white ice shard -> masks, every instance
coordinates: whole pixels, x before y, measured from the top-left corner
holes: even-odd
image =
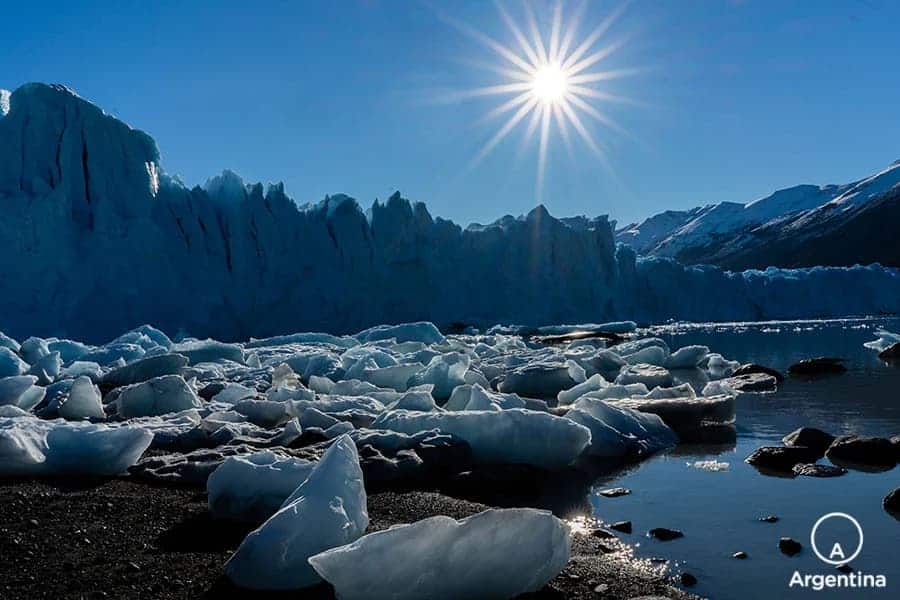
[[[0,406],[5,405],[10,405],[15,406],[23,410],[29,411],[43,400],[45,393],[45,388],[36,385],[37,377],[33,375],[23,375],[21,376],[13,376],[0,379]]]
[[[111,427],[104,425],[80,424],[68,424],[62,421],[45,421],[31,417],[0,419],[0,476],[83,475],[110,476],[124,472],[137,461],[153,439],[153,434],[145,428],[129,426]]]
[[[88,418],[101,419],[106,417],[101,400],[100,390],[88,376],[82,376],[75,379],[71,386],[67,400],[58,409],[59,416],[67,420],[78,420]]]
[[[590,429],[591,433],[591,443],[585,454],[600,457],[615,457],[630,454],[642,456],[677,444],[678,440],[677,436],[663,421],[659,416],[612,405],[604,401],[592,398],[581,397],[564,416]]]
[[[308,558],[326,550],[353,542],[363,534],[369,522],[366,505],[366,496],[355,444],[349,436],[342,436],[333,443],[312,470],[308,477],[291,495],[277,512],[257,529],[249,534],[225,565],[225,573],[234,583],[243,588],[263,590],[286,590],[303,588],[317,584],[321,579],[307,562]]]
[[[168,413],[174,413],[193,408],[201,408],[202,404],[194,391],[180,375],[165,375],[147,381],[122,388],[116,400],[117,413],[124,418],[162,415]]]
[[[435,356],[424,369],[418,372],[410,378],[409,385],[415,385],[428,384],[433,385],[432,395],[437,400],[447,400],[456,386],[465,384],[465,374],[470,364],[470,359],[468,355],[455,352],[451,352],[446,354]]]
[[[673,383],[673,379],[671,373],[666,369],[659,366],[647,364],[636,364],[624,367],[615,380],[615,384],[624,385],[640,383],[645,385],[649,388],[660,386],[666,387]]]
[[[890,332],[882,328],[876,331],[875,334],[878,338],[876,340],[864,343],[864,347],[881,352],[885,350],[892,345],[900,342],[900,334]]]
[[[60,374],[62,367],[62,362],[59,352],[54,351],[47,354],[36,360],[31,366],[28,373],[37,377],[40,385],[48,385],[54,382]]]
[[[4,377],[17,376],[21,375],[27,372],[30,367],[13,351],[6,347],[0,346],[0,378]]]
[[[444,341],[444,337],[432,322],[414,322],[397,325],[379,325],[360,332],[354,336],[362,343],[382,340],[393,339],[398,342],[417,341],[427,344],[440,343]]]
[[[663,366],[671,370],[676,369],[691,369],[695,368],[705,359],[709,352],[709,347],[701,345],[690,345],[678,349],[670,355]]]
[[[259,522],[269,518],[283,505],[285,501],[308,477],[317,463],[266,450],[247,455],[228,457],[207,479],[208,504],[210,512],[215,518],[238,521]]]
[[[520,463],[551,469],[563,468],[574,462],[590,442],[591,436],[588,429],[568,419],[541,412],[522,409],[512,409],[497,411],[473,411],[430,413],[403,411],[390,411],[379,416],[371,426],[376,429],[387,429],[412,435],[418,432],[433,429],[454,435],[468,443],[476,460],[488,463]]]
[[[454,600],[460,598],[476,598],[500,600],[539,590],[565,567],[570,557],[571,534],[567,526],[549,512],[526,508],[513,509],[492,509],[458,521],[446,516],[437,516],[367,535],[353,543],[315,555],[308,560],[318,573],[335,588],[336,595],[343,600],[365,600],[373,598],[391,598],[395,600]]]
[[[557,400],[559,405],[566,405],[570,404],[588,392],[592,392],[603,389],[611,385],[598,373],[588,378],[583,382],[576,385],[568,389],[561,391],[557,394]]]

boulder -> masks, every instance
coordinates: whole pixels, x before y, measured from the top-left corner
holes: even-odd
[[[803,360],[790,366],[788,370],[789,374],[794,375],[812,376],[819,375],[843,373],[847,371],[846,367],[842,364],[845,359],[832,357],[820,357]]]
[[[900,361],[900,342],[897,342],[888,347],[880,352],[879,351],[878,357],[882,360],[889,362],[896,362]]]
[[[833,463],[858,467],[890,468],[896,464],[896,450],[889,439],[874,437],[863,437],[855,435],[846,435],[836,439],[826,451],[826,455]]]
[[[653,528],[648,532],[650,536],[662,541],[670,541],[684,536],[683,532],[674,529],[664,528]]]
[[[801,463],[793,466],[793,473],[798,476],[817,477],[834,477],[843,475],[847,473],[847,469],[836,466],[811,463],[805,464]]]
[[[818,453],[820,457],[824,455],[827,450],[835,440],[835,437],[821,430],[810,427],[802,427],[784,436],[782,441],[785,446],[792,447],[800,446],[808,448]]]
[[[895,489],[886,496],[883,501],[883,506],[886,511],[891,514],[900,517],[900,488]]]
[[[778,546],[782,553],[788,556],[794,556],[802,551],[802,546],[799,542],[788,537],[780,538]]]
[[[779,382],[784,381],[784,375],[779,371],[775,369],[754,363],[748,363],[743,365],[733,372],[733,376],[739,376],[757,373],[760,373],[772,376]]]
[[[765,446],[758,448],[744,461],[759,469],[786,473],[790,473],[796,464],[815,462],[819,457],[815,451],[809,448],[800,446],[787,447],[773,446]]]

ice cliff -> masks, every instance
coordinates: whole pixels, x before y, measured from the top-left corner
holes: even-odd
[[[228,339],[259,337],[300,330],[355,331],[377,323],[428,320],[441,324],[513,322],[529,324],[592,321],[626,318],[652,322],[672,318],[700,320],[783,318],[897,311],[900,307],[900,273],[878,267],[729,273],[713,268],[688,268],[664,259],[639,259],[628,247],[617,246],[607,217],[556,219],[541,205],[522,217],[505,217],[490,225],[463,227],[430,215],[425,206],[394,195],[364,212],[356,201],[342,194],[299,207],[279,185],[246,184],[229,170],[192,190],[162,170],[155,140],[103,112],[65,87],[30,83],[0,97],[0,243],[5,250],[0,255],[0,328],[12,334],[64,335],[97,342],[149,321],[165,330]]]

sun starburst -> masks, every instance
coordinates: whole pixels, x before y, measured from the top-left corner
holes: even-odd
[[[542,28],[527,0],[524,4],[525,28],[519,25],[499,0],[495,4],[516,45],[509,46],[466,24],[453,19],[446,19],[455,27],[492,50],[502,61],[500,65],[490,67],[491,71],[499,74],[504,79],[496,84],[464,91],[455,99],[465,99],[508,96],[486,115],[490,118],[506,117],[499,128],[484,144],[473,159],[475,165],[486,156],[520,124],[527,123],[525,141],[538,140],[538,163],[536,173],[536,192],[540,198],[546,167],[550,134],[558,132],[567,146],[571,145],[570,130],[574,131],[590,151],[605,162],[606,157],[591,128],[591,122],[616,131],[624,131],[601,108],[602,103],[627,100],[598,87],[609,80],[631,74],[629,69],[600,69],[601,63],[622,46],[620,42],[601,43],[626,6],[623,2],[583,38],[578,31],[586,3],[582,4],[564,24],[562,3],[558,1],[552,6],[552,15]]]

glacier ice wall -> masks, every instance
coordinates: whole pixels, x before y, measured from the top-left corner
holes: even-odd
[[[0,329],[15,335],[61,335],[99,342],[140,323],[151,322],[166,330],[227,339],[259,337],[301,330],[354,331],[379,323],[426,319],[441,324],[511,322],[537,324],[627,318],[646,321],[666,319],[748,319],[895,312],[900,308],[900,274],[881,267],[730,273],[708,268],[686,268],[662,259],[642,260],[623,245],[617,249],[607,217],[554,219],[542,205],[520,218],[505,217],[490,225],[463,227],[430,215],[424,205],[394,195],[364,212],[355,200],[340,194],[302,208],[286,195],[282,185],[246,184],[229,170],[192,190],[162,171],[156,142],[63,87],[28,83],[7,96],[9,111],[0,118],[0,270]]]

